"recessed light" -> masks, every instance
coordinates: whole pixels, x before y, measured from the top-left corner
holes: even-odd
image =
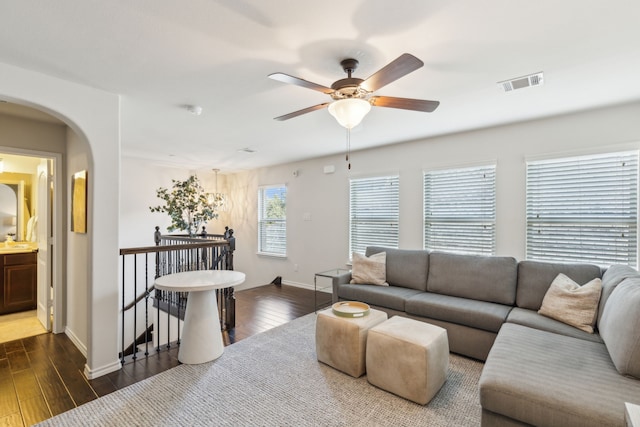
[[[239,152],[252,153],[256,153],[254,152],[258,151],[247,147],[246,148],[242,148],[237,150]]]

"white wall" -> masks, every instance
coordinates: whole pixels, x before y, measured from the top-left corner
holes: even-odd
[[[247,279],[241,289],[270,283],[276,276],[282,276],[286,282],[313,287],[313,273],[336,267],[343,267],[348,261],[349,203],[349,176],[357,177],[391,173],[400,173],[400,248],[422,249],[422,174],[425,169],[471,165],[493,161],[497,161],[497,255],[509,255],[523,260],[525,252],[525,160],[530,159],[640,148],[640,102],[558,117],[446,136],[356,152],[352,156],[352,170],[350,175],[342,154],[222,176],[219,181],[219,189],[229,194],[231,211],[207,226],[208,232],[221,233],[225,224],[234,229],[236,238],[235,269],[246,273]],[[120,241],[121,247],[144,246],[152,244],[153,226],[160,225],[164,233],[170,222],[167,214],[149,213],[149,206],[159,204],[154,192],[159,186],[170,187],[172,179],[185,179],[191,171],[163,167],[135,159],[122,158],[122,196]],[[287,184],[287,212],[288,256],[284,259],[257,255],[257,191],[259,185]],[[335,174],[323,174],[324,165],[335,165]],[[213,180],[199,172],[204,181]],[[354,135],[352,142],[357,148],[357,139]],[[303,220],[309,213],[312,221]]]
[[[73,83],[28,70],[0,63],[0,96],[9,101],[33,107],[53,115],[64,121],[80,138],[90,159],[88,191],[88,228],[89,250],[82,254],[67,251],[66,256],[70,259],[86,254],[89,264],[89,279],[86,285],[78,282],[78,286],[86,286],[87,292],[87,362],[84,372],[90,379],[121,368],[117,354],[118,296],[118,237],[120,129],[120,103],[117,95]]]
[[[155,226],[159,226],[162,233],[167,234],[167,228],[171,223],[169,216],[165,213],[152,213],[148,207],[162,205],[164,202],[156,196],[156,191],[159,187],[172,188],[172,180],[186,180],[193,172],[192,170],[161,166],[145,160],[135,158],[123,157],[121,161],[121,179],[120,188],[121,198],[119,239],[121,248],[148,246],[154,245],[153,234],[155,230]],[[220,217],[209,222],[206,226],[207,232],[213,234],[223,234],[227,216],[224,212]],[[206,190],[213,190],[214,182],[213,173],[197,172],[198,177]],[[221,175],[218,180],[218,190],[223,192],[225,180]]]
[[[151,213],[148,207],[160,204],[160,199],[156,198],[155,190],[159,187],[171,187],[171,179],[183,180],[188,177],[188,171],[183,169],[162,167],[143,160],[124,157],[121,160],[121,174],[120,191],[121,197],[119,243],[121,248],[150,246],[154,245],[153,235],[155,226],[160,226],[161,232],[166,233],[166,228],[171,222],[167,214]]]
[[[497,255],[510,255],[523,260],[525,252],[525,160],[530,159],[640,148],[640,102],[568,115],[417,141],[352,153],[352,170],[350,175],[343,155],[338,155],[239,173],[228,177],[227,186],[233,202],[230,225],[236,230],[237,243],[235,268],[247,274],[247,287],[266,284],[279,274],[286,281],[312,286],[314,272],[342,266],[348,261],[349,193],[349,176],[355,177],[395,173],[400,175],[400,248],[422,249],[422,174],[426,169],[472,165],[489,161],[497,161]],[[287,184],[287,218],[288,258],[278,259],[257,255],[257,187],[270,184]],[[323,173],[324,165],[335,165],[336,173],[327,175]],[[357,135],[353,134],[352,145],[357,148]],[[311,214],[311,221],[304,221],[305,214]],[[296,169],[299,173],[297,177],[292,174]]]
[[[75,255],[66,259],[67,270],[66,307],[66,332],[78,347],[86,353],[89,335],[88,324],[89,311],[87,306],[88,294],[88,289],[86,285],[91,279],[90,271],[91,265],[90,255],[91,251],[91,239],[94,231],[90,224],[87,228],[87,233],[81,233],[71,232],[69,221],[65,221],[66,225],[65,229],[66,233],[68,253]],[[77,172],[84,170],[88,171],[88,181],[93,180],[92,173],[90,153],[87,152],[86,146],[77,134],[68,128],[67,141],[66,172],[63,181],[66,186],[66,194],[70,195],[66,201],[65,212],[69,212],[65,219],[70,217],[71,209],[71,196],[72,192],[71,181],[73,175]],[[92,194],[88,194],[88,199],[92,199]]]

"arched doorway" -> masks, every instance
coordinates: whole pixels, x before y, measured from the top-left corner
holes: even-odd
[[[120,102],[119,95],[0,62],[0,100],[32,107],[62,120],[68,126],[64,145],[66,150],[65,161],[60,163],[63,172],[57,176],[59,186],[67,195],[70,190],[69,174],[86,169],[89,173],[87,188],[87,234],[72,233],[67,229],[66,217],[69,202],[66,198],[63,213],[53,226],[59,227],[63,245],[66,293],[64,297],[65,309],[64,332],[87,358],[84,373],[90,379],[120,369],[118,332],[119,318],[118,314],[119,280],[118,236],[120,179],[119,174],[120,150]],[[22,148],[51,152],[51,148],[43,150],[37,141],[31,141]],[[16,147],[15,142],[7,143],[0,141],[0,146]]]
[[[35,300],[32,304],[25,290],[18,304],[6,304],[1,311],[0,322],[10,322],[3,325],[3,340],[8,341],[12,337],[16,339],[46,331],[63,332],[65,328],[64,295],[65,291],[63,282],[65,261],[63,228],[59,222],[64,222],[64,189],[62,185],[62,160],[66,125],[54,117],[30,108],[8,103],[0,103],[0,115],[2,123],[0,127],[0,156],[4,170],[0,174],[0,182],[15,185],[17,198],[15,212],[11,218],[15,225],[0,235],[0,255],[30,263],[19,271],[24,272],[34,270],[33,274],[15,274],[19,280],[35,282]],[[57,153],[23,148],[22,141],[28,142],[33,136],[44,141],[43,148],[58,148]],[[31,283],[15,283],[22,289],[27,289]],[[33,315],[39,321],[34,323]],[[13,145],[8,147],[7,141]]]

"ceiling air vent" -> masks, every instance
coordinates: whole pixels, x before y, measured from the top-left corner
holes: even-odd
[[[544,80],[542,71],[537,73],[533,74],[508,80],[497,83],[499,87],[505,91],[505,92],[509,92],[514,90],[532,86],[538,86],[543,84]]]

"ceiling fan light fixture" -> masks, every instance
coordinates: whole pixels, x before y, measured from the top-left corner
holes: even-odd
[[[349,98],[347,99],[343,99],[332,102],[328,107],[329,113],[337,120],[339,124],[348,129],[351,129],[359,124],[370,110],[372,105],[366,100],[358,98]]]

